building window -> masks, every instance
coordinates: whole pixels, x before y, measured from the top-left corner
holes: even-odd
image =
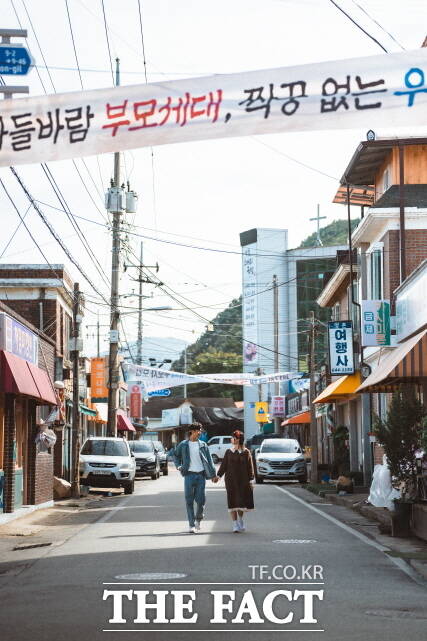
[[[378,300],[382,298],[383,287],[382,260],[382,249],[376,249],[370,253],[370,298],[373,300]]]
[[[332,316],[331,320],[333,321],[337,321],[340,320],[340,315],[341,311],[340,304],[339,301],[337,304],[336,302],[332,309]]]

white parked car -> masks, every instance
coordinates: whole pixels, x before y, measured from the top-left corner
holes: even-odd
[[[301,483],[307,483],[307,469],[305,460],[302,449],[298,441],[294,439],[279,438],[263,440],[260,447],[256,452],[256,482],[261,484],[265,480],[284,480],[286,479],[297,480]]]
[[[109,488],[114,487],[123,487],[126,494],[132,494],[134,490],[134,482],[136,470],[135,458],[131,453],[128,442],[122,438],[108,437],[90,437],[84,443],[80,452],[80,485]]]
[[[209,439],[207,444],[212,457],[214,463],[217,463],[223,459],[225,455],[226,450],[232,448],[232,441],[231,436],[216,436]]]

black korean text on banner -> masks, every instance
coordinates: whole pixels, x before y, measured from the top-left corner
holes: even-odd
[[[427,49],[420,49],[415,51],[228,75],[220,75],[152,84],[138,85],[0,101],[0,166],[4,166],[79,157],[142,147],[215,138],[283,132],[383,126],[388,127],[425,125],[427,120]]]

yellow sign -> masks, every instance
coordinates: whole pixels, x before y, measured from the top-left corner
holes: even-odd
[[[255,418],[256,422],[262,423],[269,422],[269,412],[268,414],[269,407],[267,402],[256,402],[255,405]]]

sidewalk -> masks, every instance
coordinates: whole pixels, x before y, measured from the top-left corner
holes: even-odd
[[[391,529],[391,514],[389,510],[385,508],[379,508],[366,503],[370,491],[362,490],[363,492],[344,495],[338,495],[335,488],[325,486],[324,489],[319,488],[319,493],[309,490],[312,494],[317,495],[335,505],[343,506],[360,514],[371,521],[376,521],[378,525],[378,534],[374,536],[376,540],[390,548],[390,555],[401,558],[414,568],[420,575],[427,579],[427,543],[420,539],[414,536],[407,538],[390,537]],[[364,531],[368,536],[369,532]]]

